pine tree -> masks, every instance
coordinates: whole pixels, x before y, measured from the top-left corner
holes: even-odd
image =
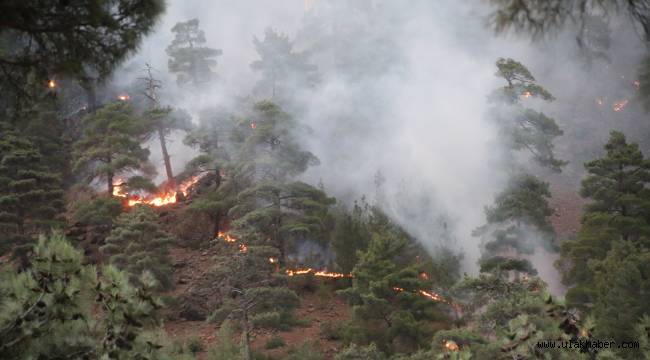
[[[335,224],[330,243],[336,255],[336,262],[341,272],[348,273],[352,271],[358,260],[358,251],[365,249],[370,240],[371,236],[367,224],[368,220],[367,207],[362,207],[356,201],[351,211],[349,211],[341,207],[335,208],[334,223]]]
[[[554,97],[545,89],[537,84],[536,80],[524,65],[512,59],[506,59],[500,58],[496,63],[497,69],[496,76],[505,80],[507,85],[496,90],[489,98],[497,105],[492,111],[492,117],[499,127],[505,139],[513,150],[527,150],[532,156],[534,161],[543,166],[559,172],[566,162],[555,158],[553,141],[558,136],[563,135],[562,131],[553,119],[540,112],[524,107],[521,98],[536,98],[546,101],[553,101]]]
[[[215,259],[218,265],[214,270],[212,275],[219,280],[219,290],[224,300],[209,318],[219,323],[227,319],[234,321],[242,327],[242,359],[251,360],[252,358],[250,334],[253,328],[269,328],[279,330],[285,330],[292,326],[296,321],[293,317],[292,312],[299,304],[298,296],[291,290],[286,287],[280,279],[276,279],[274,275],[277,268],[269,259],[277,259],[279,254],[278,250],[271,246],[247,244],[245,248],[239,247],[234,247],[227,253]]]
[[[430,291],[427,281],[420,276],[421,270],[417,264],[413,264],[403,258],[407,240],[394,229],[391,231],[374,233],[367,249],[362,253],[352,273],[353,279],[353,287],[341,291],[349,300],[352,305],[353,320],[345,331],[347,340],[359,344],[376,343],[382,351],[390,353],[396,349],[411,351],[421,345],[431,335],[426,326],[426,322],[440,316],[437,310],[438,303],[422,295],[422,291]]]
[[[604,259],[615,243],[621,241],[631,241],[642,250],[650,248],[649,238],[650,234],[650,191],[646,188],[650,177],[650,167],[636,144],[628,144],[623,133],[613,131],[608,142],[605,146],[606,153],[604,157],[586,163],[585,167],[589,175],[582,182],[581,195],[591,200],[584,208],[581,228],[577,238],[562,244],[560,266],[565,269],[563,281],[572,286],[567,293],[567,301],[573,306],[590,307],[595,301],[594,272],[590,265],[591,261]]]
[[[31,237],[62,223],[57,218],[63,209],[63,191],[60,185],[60,175],[49,170],[36,146],[28,139],[8,129],[0,128],[0,247],[7,247],[19,246],[18,250],[25,249],[21,247]]]
[[[192,20],[177,23],[171,30],[174,34],[174,39],[171,44],[167,47],[166,51],[169,57],[168,64],[169,71],[177,74],[177,81],[179,85],[190,84],[197,86],[203,83],[211,81],[216,76],[212,69],[218,63],[214,58],[221,55],[222,51],[217,49],[213,49],[205,46],[206,41],[205,34],[199,27],[199,19],[192,19]]]
[[[584,36],[586,31],[585,24],[594,13],[608,20],[614,14],[624,12],[631,17],[643,31],[646,41],[650,39],[650,17],[646,10],[647,4],[641,0],[631,0],[622,4],[614,1],[593,3],[588,1],[569,2],[560,0],[523,0],[519,1],[505,0],[492,0],[496,10],[491,14],[491,21],[495,29],[499,32],[505,32],[511,29],[521,32],[529,33],[534,39],[560,29],[567,23],[575,23],[580,30],[577,36],[579,42]]]
[[[142,147],[142,141],[146,131],[143,121],[135,116],[133,108],[125,102],[118,102],[106,106],[95,113],[90,115],[84,119],[84,130],[82,138],[75,145],[75,169],[87,171],[89,180],[98,179],[106,181],[109,195],[113,197],[116,178],[122,174],[132,171],[145,169],[149,154],[148,150]]]
[[[327,219],[329,206],[334,203],[334,199],[330,198],[322,191],[302,182],[294,182],[286,184],[274,182],[262,182],[238,194],[238,203],[230,210],[233,232],[238,236],[250,242],[259,244],[263,243],[277,247],[280,251],[280,264],[284,264],[286,255],[292,240],[307,237],[314,240],[325,240]]]
[[[19,273],[6,268],[1,283],[0,295],[0,359],[35,358],[55,359],[74,354],[80,354],[76,358],[83,358],[84,354],[93,353],[95,344],[92,334],[87,329],[92,317],[86,294],[94,279],[94,274],[82,265],[83,257],[58,234],[49,239],[41,236],[34,250],[34,254],[31,260],[31,267],[26,271]]]
[[[606,258],[600,261],[593,261],[590,267],[595,273],[596,300],[592,311],[596,321],[596,338],[612,338],[618,342],[637,340],[635,330],[631,324],[636,324],[644,316],[650,316],[650,311],[647,306],[650,302],[650,249],[640,247],[630,241],[619,241],[613,243],[612,248],[608,253]],[[636,358],[637,354],[631,354],[627,351],[621,351],[620,356],[627,358]]]
[[[25,98],[24,86],[29,83],[27,78],[34,75],[44,87],[54,74],[71,76],[76,79],[90,78],[105,79],[139,44],[143,36],[149,33],[164,10],[164,2],[157,0],[147,0],[135,3],[124,0],[103,0],[101,1],[72,1],[63,6],[57,3],[14,2],[1,4],[3,48],[0,58],[3,68],[0,77],[0,96],[3,103],[15,96]]]
[[[303,52],[294,52],[292,43],[287,36],[277,32],[270,28],[266,28],[263,41],[254,36],[253,43],[260,59],[253,62],[250,66],[252,70],[261,72],[262,77],[255,86],[254,93],[261,94],[261,96],[273,99],[277,97],[283,99],[289,96],[290,89],[311,87],[318,83],[319,79],[318,71],[316,66],[308,63],[307,54]]]
[[[105,267],[101,270],[102,277],[98,278],[94,267],[84,265],[81,253],[73,248],[61,235],[55,234],[49,237],[42,236],[35,247],[27,270],[19,273],[6,267],[0,274],[0,359],[62,359],[131,358],[135,359],[164,358],[161,346],[146,335],[148,331],[158,326],[159,322],[157,311],[161,306],[159,300],[152,296],[150,289],[154,284],[151,277],[145,274],[140,280],[142,286],[135,288],[128,283],[127,275],[111,266]],[[94,318],[98,309],[102,316],[98,319]]]
[[[511,179],[506,189],[496,196],[494,206],[486,208],[487,224],[474,231],[474,235],[483,237],[483,253],[480,261],[482,266],[496,267],[498,262],[506,262],[502,265],[506,267],[511,260],[523,261],[522,255],[534,253],[537,244],[543,245],[550,249],[553,248],[554,231],[548,219],[554,213],[548,203],[550,194],[547,183],[542,182],[532,175],[522,174]],[[525,261],[526,273],[531,266],[529,262]]]
[[[168,188],[175,188],[175,181],[170,158],[167,147],[167,137],[172,131],[179,130],[189,131],[192,127],[191,121],[189,115],[182,111],[175,111],[170,107],[161,107],[158,92],[162,85],[161,81],[153,77],[153,68],[147,63],[146,68],[147,76],[139,79],[144,82],[145,89],[144,94],[149,101],[149,109],[143,114],[149,134],[155,134],[158,138],[160,145],[166,172]]]
[[[106,243],[100,250],[109,257],[110,263],[129,273],[134,281],[143,271],[150,271],[163,289],[167,289],[171,284],[171,261],[169,257],[167,247],[174,240],[169,235],[160,229],[157,214],[147,206],[140,205],[118,217],[114,228],[106,239]]]

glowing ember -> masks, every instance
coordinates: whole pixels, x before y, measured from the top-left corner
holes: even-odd
[[[278,258],[270,257],[268,259],[270,263],[274,264],[277,263],[278,260],[276,259]]]
[[[239,252],[244,253],[246,253],[248,249],[246,245],[244,244],[239,244]]]
[[[226,233],[222,232],[218,232],[217,237],[218,238],[222,238],[227,242],[236,242],[237,240],[236,238]]]
[[[628,103],[629,102],[627,99],[623,99],[625,100],[618,101],[614,103],[612,107],[613,111],[618,112],[622,110]]]
[[[530,98],[532,95],[533,94],[529,91],[526,91],[521,95],[525,98]]]
[[[185,196],[187,196],[190,188],[200,180],[205,174],[193,177],[185,181],[178,186],[178,190],[170,189],[156,195],[153,195],[143,198],[139,196],[128,194],[123,191],[123,179],[117,179],[117,184],[114,184],[113,192],[113,196],[128,199],[128,206],[133,206],[137,204],[144,204],[158,207],[172,204],[177,202],[176,195],[177,197],[177,191],[181,193]]]
[[[420,290],[419,293],[421,295],[435,301],[440,302],[444,301],[440,295],[436,293],[432,292],[428,292],[423,290]]]
[[[322,277],[337,278],[347,278],[352,277],[351,274],[347,274],[331,272],[321,271],[316,271],[310,268],[304,269],[297,269],[293,270],[287,269],[285,273],[289,276],[304,275],[304,274],[313,273],[314,276]]]
[[[49,80],[47,84],[48,88],[52,89],[56,87],[57,85],[57,83],[52,79],[50,80]]]
[[[459,350],[459,346],[452,340],[445,340],[444,342],[444,346],[446,350],[452,351],[454,352]]]
[[[127,94],[123,94],[125,95],[119,95],[118,98],[120,101],[126,101],[130,100],[130,96]]]
[[[257,124],[255,123],[250,123],[250,125],[251,129],[255,129],[257,128]]]
[[[423,272],[421,272],[419,276],[420,276],[421,279],[425,280],[429,280],[429,277],[427,273]]]

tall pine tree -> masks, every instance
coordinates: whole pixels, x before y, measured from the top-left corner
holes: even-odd
[[[18,250],[22,250],[28,239],[59,224],[56,217],[63,211],[63,191],[60,185],[60,175],[50,171],[44,162],[41,154],[37,148],[30,140],[8,129],[0,128],[0,246],[5,249],[18,246]]]
[[[650,180],[650,165],[636,144],[627,142],[623,133],[612,131],[608,142],[605,146],[606,154],[601,158],[585,163],[588,174],[582,181],[581,195],[591,201],[585,207],[580,231],[576,239],[566,241],[562,246],[560,264],[564,270],[564,282],[572,286],[568,291],[567,300],[571,306],[593,307],[597,296],[594,281],[594,272],[590,264],[594,261],[604,259],[617,241],[630,241],[640,249],[650,249],[650,192],[647,187]]]
[[[174,34],[174,38],[171,44],[167,47],[166,51],[169,57],[168,66],[170,72],[177,74],[177,81],[179,85],[190,84],[197,86],[214,79],[216,75],[212,69],[218,63],[214,58],[222,54],[221,50],[210,48],[205,46],[206,41],[205,34],[199,27],[199,19],[192,19],[192,20],[177,23],[171,30]]]
[[[89,180],[99,179],[106,182],[108,193],[111,197],[114,193],[115,181],[118,176],[137,170],[146,170],[149,153],[148,149],[143,148],[142,143],[143,139],[146,134],[146,128],[142,119],[136,116],[131,105],[125,102],[117,102],[106,106],[95,113],[91,114],[84,119],[84,130],[82,138],[75,145],[75,170],[87,172]]]
[[[165,290],[171,285],[171,260],[168,254],[168,245],[173,242],[173,238],[160,229],[157,215],[150,207],[143,205],[138,205],[128,212],[121,215],[117,218],[115,227],[106,239],[106,243],[100,250],[109,257],[110,263],[131,274],[132,279],[136,279],[143,271],[150,271]]]

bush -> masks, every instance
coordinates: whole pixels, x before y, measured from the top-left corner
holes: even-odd
[[[305,342],[296,348],[292,348],[289,353],[285,360],[324,360],[324,356],[320,351],[316,342]]]
[[[264,312],[266,313],[255,314],[250,317],[251,322],[254,327],[268,328],[271,329],[281,329],[282,325],[280,313],[276,312]]]
[[[233,340],[235,331],[231,321],[224,321],[218,333],[218,342],[212,345],[208,349],[208,353],[207,360],[228,360],[235,359],[240,356],[240,346]]]
[[[278,336],[279,335],[275,335],[266,341],[265,346],[265,348],[271,350],[269,349],[274,349],[285,346],[286,344],[282,337]]]
[[[188,338],[186,344],[187,347],[190,352],[191,353],[195,355],[200,352],[204,351],[205,349],[204,345],[201,339],[195,336],[191,336],[193,337]]]
[[[342,337],[342,323],[335,323],[328,321],[326,321],[320,324],[320,335],[325,338],[329,340],[340,340]]]
[[[381,360],[386,358],[382,352],[378,350],[374,343],[367,346],[359,346],[355,344],[352,344],[348,347],[344,349],[336,355],[335,360]]]
[[[323,282],[319,283],[315,293],[318,299],[318,305],[320,309],[324,309],[331,302],[333,298],[332,289],[328,285]]]

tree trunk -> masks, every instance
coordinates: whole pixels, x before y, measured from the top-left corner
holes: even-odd
[[[249,331],[250,333],[248,321],[247,311],[244,311],[243,319],[242,340],[242,360],[252,360],[250,348],[250,338]]]
[[[113,174],[108,174],[107,177],[108,192],[109,196],[113,196],[114,187],[113,182]]]
[[[171,164],[170,157],[167,150],[165,137],[164,136],[164,132],[162,127],[158,127],[158,134],[160,142],[166,173],[168,181],[168,186],[171,188],[175,188],[175,182],[172,170]]]
[[[83,79],[81,83],[82,87],[85,91],[87,99],[87,109],[89,113],[93,113],[97,110],[96,91],[95,79],[88,77]]]

